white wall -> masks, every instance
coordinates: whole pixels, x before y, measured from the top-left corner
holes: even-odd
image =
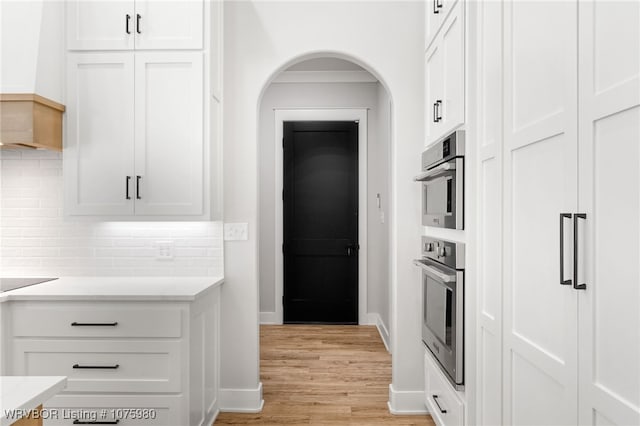
[[[259,161],[259,265],[260,307],[261,313],[275,312],[276,301],[275,280],[275,230],[273,225],[275,220],[275,204],[280,198],[280,189],[276,190],[274,186],[275,174],[275,109],[298,108],[368,108],[367,168],[368,172],[367,198],[368,212],[368,287],[367,291],[368,303],[367,313],[380,314],[388,331],[388,306],[389,302],[388,287],[388,220],[380,224],[380,213],[388,211],[389,150],[388,123],[384,124],[378,122],[380,113],[388,122],[389,99],[384,88],[378,83],[303,83],[281,84],[274,83],[270,85],[264,94],[260,108],[258,151]],[[382,204],[379,211],[376,202],[376,193],[381,193]],[[379,113],[378,109],[380,105],[388,112]],[[380,138],[379,130],[386,131]],[[385,97],[381,103],[379,96]]]
[[[393,101],[391,184],[393,196],[389,216],[391,231],[391,303],[390,320],[393,358],[390,406],[394,412],[424,412],[420,325],[420,274],[411,262],[419,253],[420,222],[419,207],[419,188],[411,179],[418,169],[423,137],[423,6],[421,2],[229,2],[225,4],[224,105],[224,219],[229,222],[248,222],[250,231],[248,240],[225,243],[225,281],[222,310],[223,322],[234,325],[222,331],[222,392],[231,392],[238,397],[236,408],[260,409],[259,365],[258,228],[258,111],[262,92],[273,76],[302,57],[313,53],[336,52],[368,68],[389,90]]]
[[[25,149],[2,149],[0,156],[0,276],[76,276],[80,275],[121,276],[152,276],[170,275],[175,276],[222,275],[222,227],[220,222],[82,222],[63,218],[63,202],[62,161],[61,154],[56,152]],[[155,241],[173,241],[175,250],[173,261],[156,260]]]

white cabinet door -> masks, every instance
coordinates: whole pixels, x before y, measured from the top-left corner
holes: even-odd
[[[431,144],[464,123],[464,25],[462,12],[462,7],[458,4],[448,18],[435,40],[427,51],[425,57],[425,118],[426,126],[425,133],[427,145]]]
[[[458,0],[425,0],[425,48],[428,48],[446,18],[453,8],[458,2]]]
[[[138,0],[135,5],[136,13],[136,38],[135,45],[136,49],[203,49],[204,7],[203,0],[160,1],[154,0]]]
[[[135,89],[136,109],[136,138],[135,161],[137,191],[135,207],[135,215],[197,215],[203,213],[204,180],[203,109],[203,53],[197,52],[138,53],[136,55]]]
[[[577,207],[577,2],[504,2],[504,113],[504,268],[503,385],[504,407],[503,425],[577,425],[577,295],[573,287],[559,284],[559,213],[575,212]],[[571,258],[567,252],[565,261]]]
[[[72,50],[121,50],[142,49],[202,49],[204,33],[204,0],[165,1],[149,0],[121,0],[103,1],[72,0],[67,5],[67,49]]]
[[[133,49],[135,29],[134,0],[97,1],[73,0],[67,3],[67,49],[72,50],[122,50]]]
[[[579,211],[588,215],[579,225],[579,265],[579,281],[586,284],[586,289],[579,292],[579,354],[580,374],[579,425],[640,425],[640,311],[637,304],[640,299],[640,242],[640,25],[640,2],[614,1],[604,3],[580,2],[580,38],[579,145]]]
[[[134,80],[134,62],[132,53],[105,53],[101,54],[69,54],[68,59],[67,80],[66,141],[64,152],[64,172],[67,213],[74,215],[133,215],[133,188],[134,110],[133,106]]]
[[[442,80],[443,94],[441,99],[442,103],[439,112],[441,117],[440,126],[442,132],[439,136],[444,136],[455,128],[464,123],[464,45],[464,22],[461,3],[458,3],[445,23],[442,29],[441,40],[442,59],[443,67]]]
[[[426,146],[435,141],[440,132],[440,123],[438,119],[438,109],[442,106],[437,104],[437,100],[441,101],[443,88],[442,81],[443,81],[442,70],[443,72],[441,46],[435,42],[427,52],[425,56],[425,121],[426,125],[425,132]]]

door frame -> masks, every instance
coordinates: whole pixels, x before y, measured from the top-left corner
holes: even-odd
[[[284,258],[282,251],[283,237],[283,202],[281,194],[283,187],[283,151],[282,147],[283,133],[283,122],[288,121],[356,121],[358,125],[358,241],[360,247],[358,255],[358,324],[368,324],[367,307],[367,169],[367,118],[368,108],[300,108],[298,109],[275,109],[275,234],[275,314],[274,323],[283,324],[283,316]]]

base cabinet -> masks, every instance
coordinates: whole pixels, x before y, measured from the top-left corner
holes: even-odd
[[[209,290],[192,302],[26,301],[9,302],[5,303],[9,349],[8,375],[55,375],[68,377],[67,388],[60,394],[45,403],[45,425],[91,424],[78,422],[115,422],[119,425],[207,425],[212,423],[218,411],[219,367],[219,287]]]
[[[438,426],[463,426],[465,406],[463,401],[456,390],[451,386],[428,350],[425,349],[424,360],[425,392],[425,404],[430,414]]]

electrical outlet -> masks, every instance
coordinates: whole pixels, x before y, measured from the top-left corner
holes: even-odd
[[[248,223],[224,223],[224,241],[236,241],[241,240],[245,241],[248,240]]]
[[[155,243],[156,251],[156,260],[173,260],[174,256],[174,241],[158,241]]]

